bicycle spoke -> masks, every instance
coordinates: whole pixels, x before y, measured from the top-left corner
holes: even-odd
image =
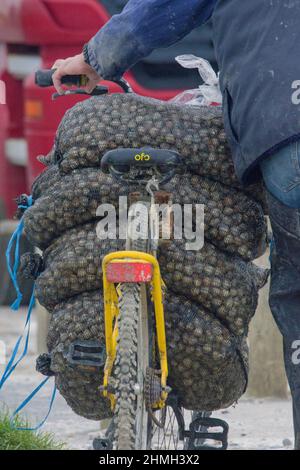
[[[179,432],[177,420],[176,416],[172,407],[168,406],[165,420],[165,424],[163,428],[161,428],[152,423],[152,443],[153,449],[162,450],[182,450],[184,447],[184,442],[179,440]],[[161,420],[162,416],[162,410],[155,412],[156,419]]]

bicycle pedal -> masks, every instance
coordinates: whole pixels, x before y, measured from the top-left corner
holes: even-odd
[[[99,368],[104,366],[106,354],[104,345],[96,341],[74,341],[70,346],[66,356],[67,359],[70,364],[75,365],[86,368]]]
[[[188,433],[188,436],[190,440],[190,450],[226,450],[228,446],[228,432],[229,428],[228,424],[224,421],[220,419],[208,417],[199,417],[191,422]],[[210,445],[204,441],[214,441],[220,443],[215,445]],[[207,431],[198,431],[202,426]]]
[[[113,445],[110,439],[97,437],[93,439],[93,449],[96,450],[102,450],[104,451],[111,450],[113,449]]]

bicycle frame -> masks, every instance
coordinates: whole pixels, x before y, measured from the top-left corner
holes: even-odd
[[[104,370],[103,389],[103,395],[110,399],[112,411],[114,409],[115,403],[115,398],[113,393],[109,389],[108,385],[116,355],[116,351],[118,332],[116,319],[118,315],[118,290],[117,283],[129,282],[149,283],[151,286],[151,299],[154,304],[155,321],[161,371],[161,383],[162,391],[160,399],[154,406],[158,408],[164,408],[168,394],[166,390],[168,371],[166,339],[163,300],[163,288],[164,284],[161,277],[159,263],[155,257],[147,253],[132,251],[121,251],[111,253],[105,256],[102,263],[103,277],[104,312],[106,344],[106,351],[107,357]],[[133,265],[135,269],[131,269]]]

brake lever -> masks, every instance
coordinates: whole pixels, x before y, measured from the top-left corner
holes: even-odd
[[[62,94],[57,93],[57,92],[52,95],[52,100],[54,100],[61,97],[73,95],[78,95],[97,96],[107,94],[109,90],[106,86],[104,86],[98,85],[100,86],[96,86],[92,92],[93,93],[88,93],[84,90],[80,88],[67,90]]]

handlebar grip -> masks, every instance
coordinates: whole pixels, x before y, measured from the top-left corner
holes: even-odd
[[[40,87],[49,87],[53,86],[53,79],[52,79],[55,69],[51,69],[47,70],[38,70],[35,74],[35,84]],[[88,82],[88,78],[84,75],[67,75],[62,77],[61,83],[67,85],[73,85],[79,87],[77,88],[84,87]],[[133,92],[128,82],[122,78],[123,79],[117,80],[111,80],[122,88],[125,93],[131,93]],[[95,87],[98,88],[94,90],[93,95],[108,93],[108,89],[105,87]]]
[[[35,84],[39,86],[40,87],[49,87],[53,86],[53,82],[52,78],[55,71],[55,69],[52,69],[48,70],[38,70],[35,74]],[[80,87],[80,86],[84,86],[86,83],[86,77],[83,75],[68,75],[70,76],[66,76],[62,77],[61,82],[63,84],[71,84]]]

